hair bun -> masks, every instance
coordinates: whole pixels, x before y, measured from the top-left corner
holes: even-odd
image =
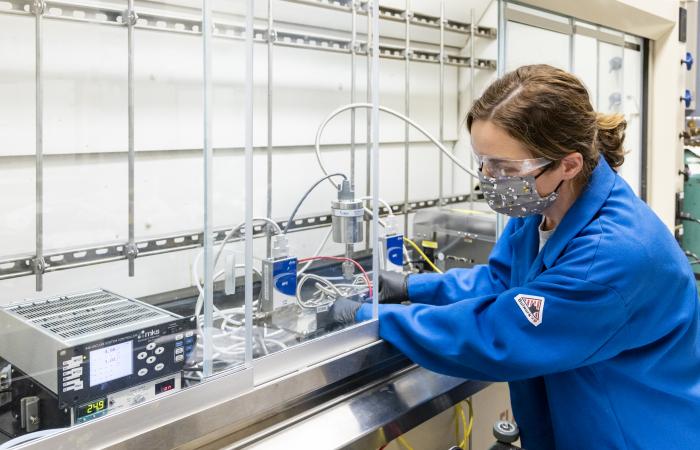
[[[600,153],[604,155],[605,159],[612,168],[620,167],[623,163],[625,158],[625,152],[623,145],[627,123],[623,115],[618,113],[614,114],[609,114],[597,113],[596,118],[597,130],[596,145]]]

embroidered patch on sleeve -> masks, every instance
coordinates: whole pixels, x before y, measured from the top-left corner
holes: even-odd
[[[514,297],[516,302],[526,317],[535,327],[542,323],[543,314],[543,310],[545,299],[544,297],[523,294]]]

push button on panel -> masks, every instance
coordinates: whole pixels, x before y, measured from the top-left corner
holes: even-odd
[[[150,343],[148,343],[146,347],[146,350],[152,350],[156,347],[156,343],[152,342]]]
[[[138,371],[138,376],[144,376],[148,373],[148,369],[147,368],[143,368]]]
[[[158,355],[162,354],[164,352],[164,348],[162,347],[157,347],[155,350],[155,354]]]
[[[146,358],[147,357],[147,353],[145,352],[141,352],[137,354],[137,359],[142,360]]]
[[[146,362],[149,364],[150,364],[154,363],[156,359],[155,356],[151,356],[147,358]]]
[[[164,368],[164,364],[162,363],[158,363],[155,367],[155,371],[160,371]]]

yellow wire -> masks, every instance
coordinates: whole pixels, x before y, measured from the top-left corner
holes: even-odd
[[[464,449],[467,446],[469,437],[471,434],[473,428],[474,420],[473,406],[470,398],[466,402],[469,408],[469,417],[470,417],[468,427],[466,424],[466,419],[464,416],[463,410],[461,407],[460,409],[462,416],[463,423],[465,427],[465,432],[463,440],[460,444],[460,447]]]
[[[470,436],[473,428],[474,422],[474,412],[473,407],[472,400],[471,398],[467,400],[467,402],[469,409],[470,420],[469,423],[469,428],[466,436]]]
[[[460,403],[454,407],[455,409],[455,442],[458,443],[460,442],[460,431],[459,414],[461,407]]]
[[[442,272],[427,256],[420,248],[416,243],[404,236],[403,240],[411,245],[416,251],[426,262],[434,271],[438,273],[442,273]]]
[[[400,444],[408,450],[413,450],[413,448],[411,447],[403,436],[399,436],[397,439],[398,443]]]
[[[463,426],[464,434],[463,440],[459,443],[459,447],[463,449],[465,449],[467,445],[468,440],[467,429],[467,423],[463,408],[462,407],[460,402],[459,407],[459,411]]]

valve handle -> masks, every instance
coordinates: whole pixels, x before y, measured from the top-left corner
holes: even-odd
[[[685,103],[685,108],[689,108],[692,101],[693,100],[691,91],[688,89],[686,89],[683,96],[679,98],[681,101]]]
[[[690,71],[692,68],[694,61],[693,55],[689,52],[686,52],[685,57],[685,58],[681,60],[681,64],[685,64],[688,71]]]

